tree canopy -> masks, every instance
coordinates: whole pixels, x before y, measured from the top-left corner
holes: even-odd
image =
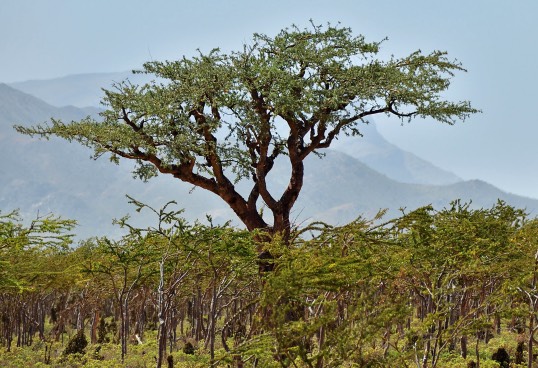
[[[350,28],[331,25],[319,26],[312,23],[311,27],[303,29],[293,26],[283,30],[274,37],[258,33],[239,51],[224,53],[217,49],[182,60],[145,63],[139,72],[154,75],[154,82],[136,86],[125,80],[106,91],[102,102],[106,107],[101,119],[88,118],[68,123],[53,118],[50,124],[15,128],[21,133],[45,137],[54,136],[77,142],[94,149],[96,158],[108,152],[116,164],[121,157],[137,161],[134,175],[146,181],[161,172],[214,193],[222,198],[249,230],[262,229],[288,236],[290,228],[290,212],[300,193],[303,183],[305,158],[311,154],[319,154],[342,134],[360,135],[360,126],[369,116],[382,114],[395,116],[401,119],[432,118],[442,123],[453,124],[478,111],[466,101],[450,102],[443,97],[455,72],[464,70],[459,62],[450,60],[445,52],[437,51],[427,54],[417,51],[405,57],[382,60],[377,57],[382,42],[366,42],[363,36],[355,36]],[[267,179],[278,157],[286,157],[291,167],[287,186],[275,193],[268,189]],[[241,178],[252,181],[248,194],[240,194],[235,185]],[[260,208],[264,204],[273,216],[271,224],[262,216]]]
[[[296,236],[287,243],[276,237],[266,245],[272,255],[273,271],[259,275],[256,233],[227,226],[189,224],[171,202],[158,210],[132,199],[137,211],[152,211],[158,219],[158,226],[135,227],[127,217],[115,222],[129,232],[119,239],[91,238],[74,247],[68,247],[72,222],[52,216],[40,217],[25,226],[16,213],[0,214],[0,367],[44,366],[63,367],[161,366],[188,367],[294,367],[309,368],[352,367],[498,367],[500,348],[511,356],[511,365],[533,367],[538,319],[537,261],[538,220],[528,219],[525,212],[500,201],[490,208],[475,209],[457,200],[439,211],[428,205],[385,221],[382,213],[372,219],[360,218],[342,227],[321,226],[301,230],[314,232],[311,237]],[[73,341],[79,341],[80,350],[73,350]]]

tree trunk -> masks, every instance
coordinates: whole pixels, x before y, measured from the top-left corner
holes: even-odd
[[[160,265],[159,263],[160,277],[158,291],[158,321],[159,325],[158,330],[158,354],[156,367],[159,368],[162,366],[166,352],[167,332],[167,309],[165,304],[164,281],[164,260],[161,260]]]
[[[480,361],[479,346],[479,342],[480,340],[477,336],[475,347],[475,353],[477,361],[476,362],[476,368],[479,368],[480,366]]]
[[[431,342],[431,341],[428,335],[428,338],[424,345],[424,349],[421,363],[421,367],[423,368],[427,368],[428,366],[428,357],[430,352]]]
[[[91,325],[91,329],[90,338],[91,344],[96,344],[97,342],[97,330],[100,320],[100,314],[98,309],[94,309],[93,317]]]
[[[38,310],[39,318],[39,327],[38,325],[39,331],[39,337],[41,341],[45,341],[45,336],[44,332],[46,315],[45,308],[45,302],[43,299],[39,304]]]
[[[321,326],[319,330],[319,334],[318,345],[319,351],[323,351],[322,350],[325,344],[325,327]],[[317,368],[323,368],[324,364],[324,362],[323,355],[321,355],[317,358],[316,367]]]
[[[534,313],[530,313],[532,314],[529,317],[529,338],[528,342],[527,340],[529,361],[527,363],[527,368],[532,368],[532,362],[533,354],[534,346],[533,348],[534,336]]]
[[[194,299],[195,301],[193,306],[194,322],[195,326],[194,333],[194,337],[196,341],[202,340],[204,327],[203,326],[203,307],[202,292],[200,287],[198,285],[197,289],[197,293]]]
[[[120,335],[121,345],[121,357],[123,363],[124,359],[127,354],[127,349],[129,329],[129,315],[128,306],[129,294],[123,296],[123,300],[121,302],[121,311],[120,309],[121,319]]]
[[[463,335],[460,340],[461,352],[461,354],[462,358],[466,359],[467,357],[468,352],[468,348],[467,344],[468,340],[467,335]]]
[[[208,326],[206,340],[208,342],[210,353],[210,363],[213,364],[215,355],[215,345],[216,325],[217,315],[216,317],[217,309],[217,302],[218,294],[217,296],[216,275],[213,283],[211,300],[210,305],[208,316]]]

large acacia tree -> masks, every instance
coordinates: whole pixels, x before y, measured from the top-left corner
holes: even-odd
[[[360,134],[358,127],[368,116],[382,114],[393,115],[402,119],[431,118],[443,123],[453,124],[477,111],[467,102],[448,102],[441,95],[449,86],[454,72],[464,70],[458,62],[449,60],[444,52],[436,51],[426,55],[417,50],[405,58],[376,59],[381,42],[366,42],[363,36],[354,36],[351,29],[338,26],[317,26],[302,29],[295,26],[283,30],[273,38],[262,34],[254,34],[252,42],[245,45],[242,50],[225,54],[216,49],[208,53],[175,61],[147,62],[139,73],[148,73],[156,78],[150,83],[140,86],[124,81],[105,91],[103,102],[107,108],[98,120],[90,118],[68,123],[53,119],[50,124],[31,127],[15,127],[19,132],[45,137],[56,136],[94,148],[96,157],[108,152],[116,163],[121,158],[136,160],[135,175],[145,180],[159,173],[169,174],[180,180],[212,192],[224,200],[249,230],[265,229],[271,234],[281,234],[286,238],[290,230],[290,212],[303,186],[304,161],[309,155],[322,152],[341,134]],[[274,193],[268,189],[267,181],[276,159],[282,156],[287,159],[291,167],[287,186]],[[240,194],[235,185],[240,178],[250,180],[252,184],[247,195]],[[272,224],[261,215],[260,207],[264,204],[272,215]]]

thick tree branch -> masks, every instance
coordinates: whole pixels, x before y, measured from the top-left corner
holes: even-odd
[[[267,206],[272,210],[276,209],[277,202],[268,190],[266,180],[267,173],[272,169],[274,162],[269,156],[269,148],[272,137],[270,122],[271,116],[270,112],[265,107],[265,101],[259,92],[254,88],[250,89],[250,94],[254,107],[254,109],[260,119],[259,124],[259,132],[257,142],[258,157],[258,161],[256,167],[256,182],[258,186],[258,191]]]

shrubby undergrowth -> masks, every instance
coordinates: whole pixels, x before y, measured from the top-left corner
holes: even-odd
[[[526,218],[524,212],[500,202],[490,209],[473,209],[459,201],[440,211],[427,206],[387,221],[382,215],[370,220],[361,218],[341,228],[319,224],[294,232],[288,243],[274,239],[263,244],[273,258],[259,260],[257,249],[268,237],[226,226],[188,224],[171,203],[157,211],[135,201],[138,210],[155,212],[159,225],[145,229],[130,226],[128,217],[117,222],[130,232],[121,239],[94,238],[68,247],[73,223],[54,217],[39,218],[27,227],[13,212],[0,217],[0,333],[0,366],[7,367],[199,367],[497,367],[504,362],[526,366],[535,349],[533,337],[536,327],[538,222]],[[499,361],[501,348],[510,357]]]

